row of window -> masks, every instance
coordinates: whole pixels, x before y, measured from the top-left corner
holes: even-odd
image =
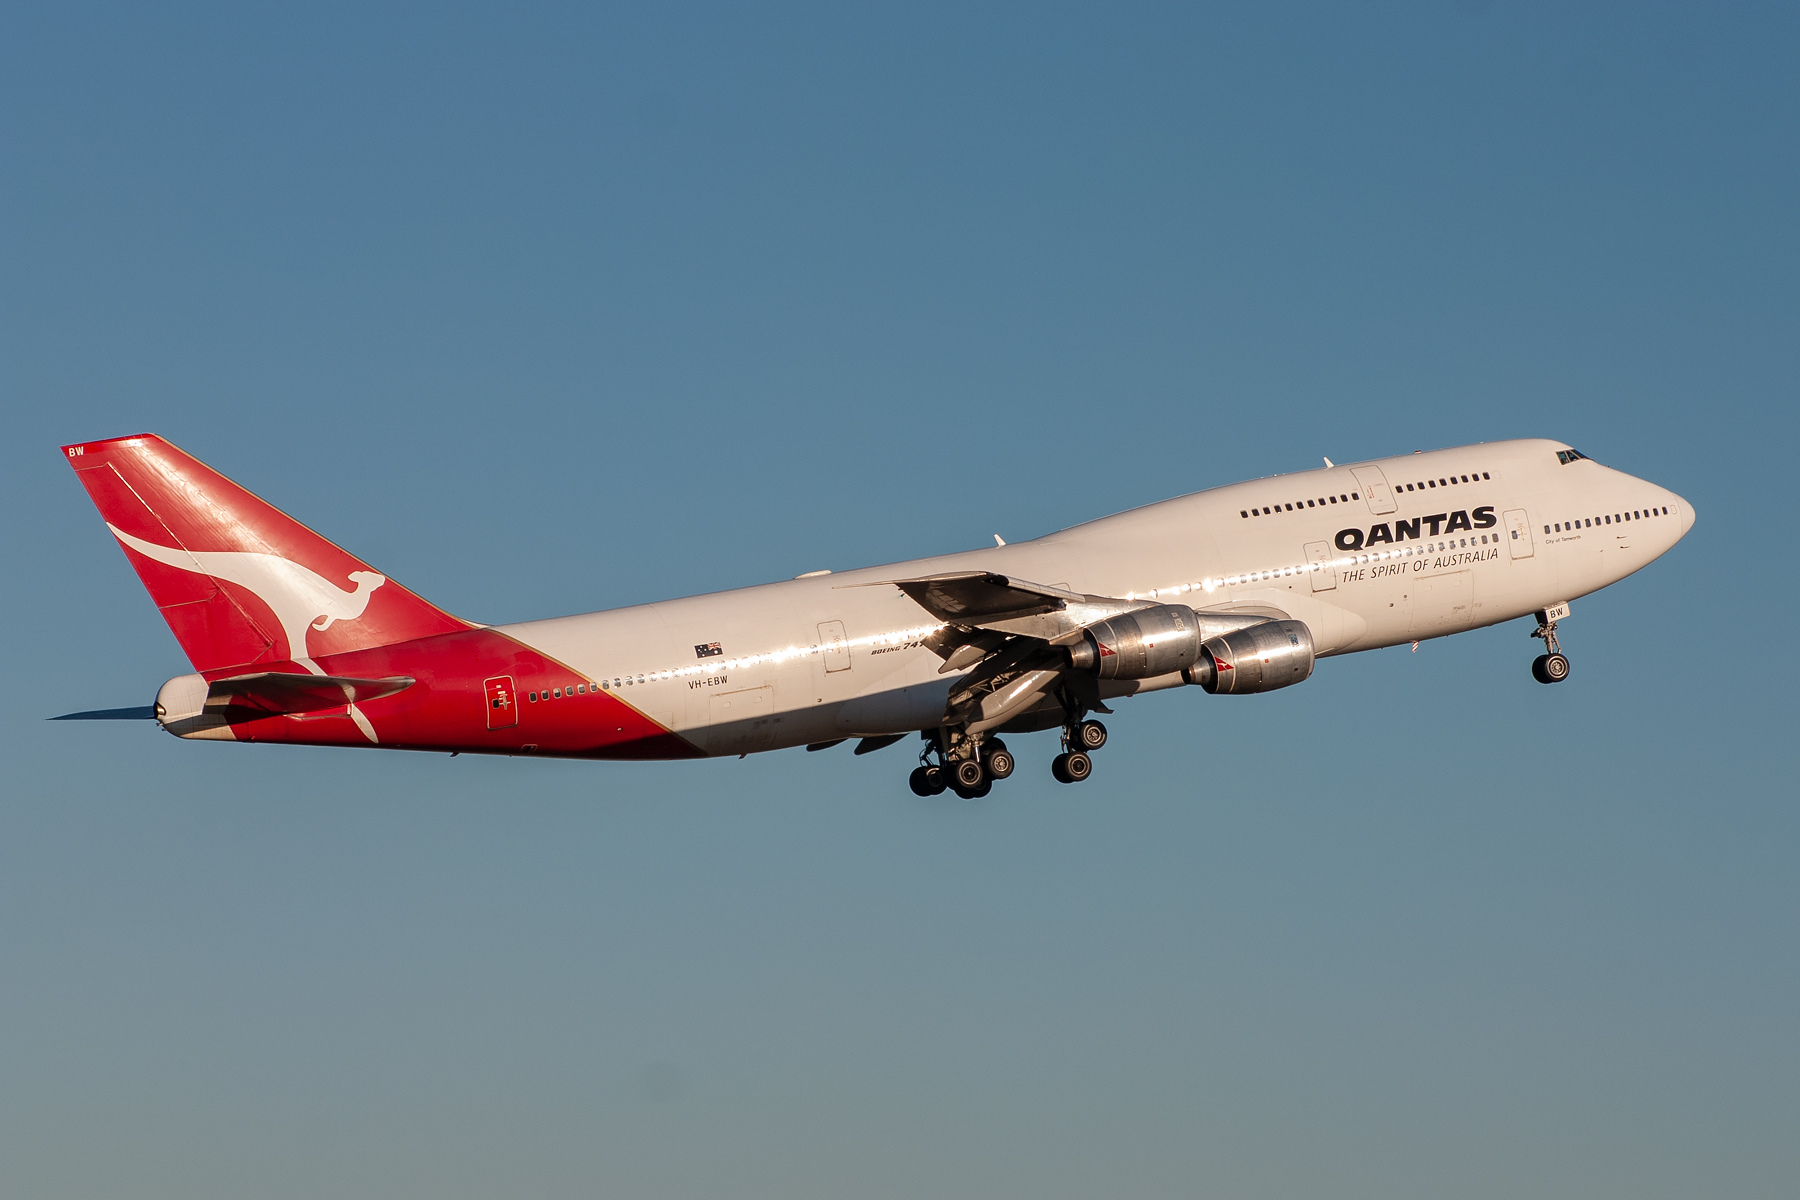
[[[1327,566],[1359,565],[1463,548],[1476,548],[1482,545],[1499,545],[1501,540],[1497,533],[1492,535],[1483,534],[1459,539],[1453,538],[1435,543],[1428,542],[1406,546],[1393,550],[1352,556],[1325,563],[1312,563],[1298,566],[1251,572],[1224,577],[1217,582],[1228,587],[1316,572]]]
[[[1347,495],[1342,494],[1269,506],[1240,510],[1240,517],[1246,519],[1251,517],[1344,503],[1360,499],[1360,493],[1354,492]],[[1490,474],[1482,472],[1395,485],[1396,492],[1422,491],[1491,479]]]
[[[1587,459],[1587,456],[1576,450],[1572,449],[1557,451],[1557,455],[1559,462],[1563,465],[1567,465],[1573,462]]]
[[[1648,510],[1635,510],[1619,514],[1606,515],[1565,522],[1559,522],[1545,525],[1543,530],[1546,534],[1579,528],[1588,528],[1669,514],[1666,505]]]
[[[535,702],[599,692],[603,690],[612,690],[636,683],[640,684],[645,682],[645,675],[639,675],[634,678],[630,677],[615,678],[609,682],[604,679],[592,684],[582,683],[575,685],[528,692],[528,702]]]
[[[1453,486],[1458,484],[1489,480],[1491,475],[1484,472],[1479,474],[1456,476],[1422,481],[1397,485],[1395,490],[1409,492]]]
[[[1318,498],[1316,502],[1310,499],[1286,504],[1277,504],[1272,507],[1264,507],[1259,510],[1255,508],[1240,511],[1240,516],[1244,518],[1313,507],[1323,507],[1329,504],[1347,503],[1352,500],[1361,498],[1359,494],[1354,492],[1347,495],[1330,496]]]

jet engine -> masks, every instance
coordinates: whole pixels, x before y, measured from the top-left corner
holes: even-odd
[[[1264,622],[1213,637],[1201,645],[1199,661],[1183,670],[1183,678],[1212,694],[1247,694],[1271,691],[1309,679],[1314,663],[1314,643],[1307,625],[1297,620]]]
[[[1069,647],[1071,666],[1104,679],[1143,679],[1181,672],[1202,662],[1198,620],[1193,610],[1184,604],[1150,605],[1088,626],[1081,641]]]

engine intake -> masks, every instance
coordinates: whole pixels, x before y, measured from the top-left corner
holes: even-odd
[[[1069,648],[1072,667],[1107,679],[1144,679],[1188,670],[1202,661],[1198,621],[1193,610],[1184,604],[1151,605],[1087,626],[1082,640]]]
[[[1288,620],[1261,623],[1211,638],[1202,645],[1199,662],[1182,672],[1185,679],[1211,694],[1249,694],[1271,691],[1309,679],[1314,663],[1314,644],[1308,627],[1301,621]]]

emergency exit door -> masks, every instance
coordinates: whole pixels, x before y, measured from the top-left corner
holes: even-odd
[[[512,676],[503,676],[484,680],[484,690],[487,703],[487,729],[492,730],[511,728],[518,724],[517,699]]]
[[[1395,511],[1396,505],[1392,492],[1383,472],[1378,467],[1352,467],[1352,473],[1359,485],[1363,496],[1374,514],[1385,514]]]
[[[851,662],[844,624],[840,621],[827,621],[819,624],[820,647],[825,671],[829,673],[851,669]]]
[[[1531,558],[1534,553],[1532,536],[1527,512],[1523,510],[1508,510],[1503,515],[1508,534],[1508,542],[1511,559]]]
[[[1323,542],[1306,543],[1304,549],[1309,565],[1309,574],[1311,578],[1312,591],[1317,592],[1336,589],[1337,581],[1337,573],[1332,561],[1332,555],[1329,546]]]

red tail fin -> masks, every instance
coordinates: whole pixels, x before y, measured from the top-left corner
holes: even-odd
[[[196,670],[324,656],[469,628],[156,435],[142,435],[63,447],[65,454]]]

